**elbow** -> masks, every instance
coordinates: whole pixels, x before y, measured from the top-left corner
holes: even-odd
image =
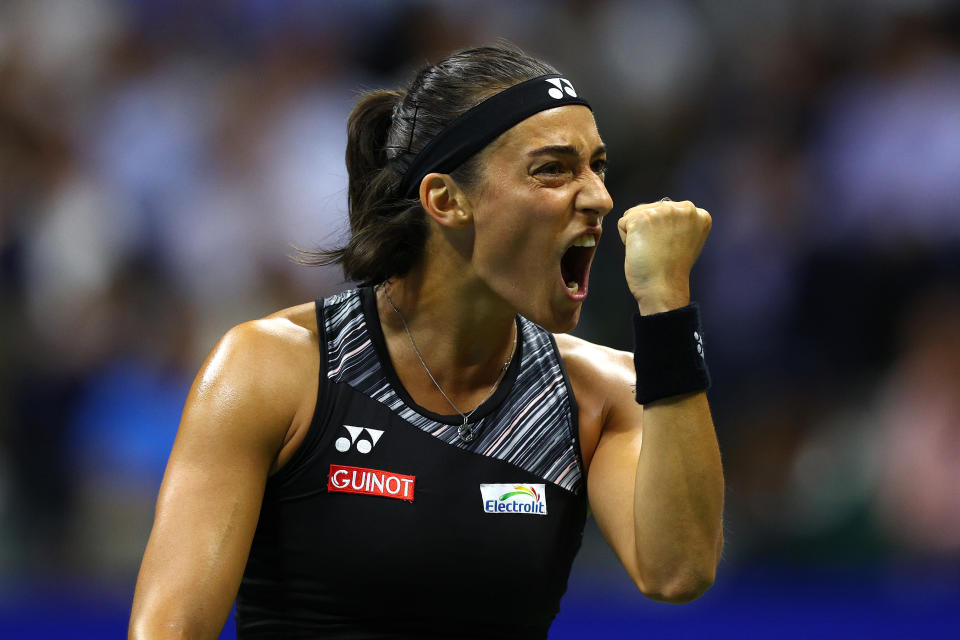
[[[164,620],[149,616],[135,616],[131,618],[128,630],[128,640],[185,640],[206,637],[196,625]]]
[[[705,568],[691,568],[675,571],[670,575],[658,580],[643,580],[635,578],[634,582],[644,596],[655,601],[676,604],[688,603],[700,597],[713,585],[715,577],[715,567]]]
[[[646,598],[657,601],[674,604],[683,604],[695,600],[705,593],[713,584],[712,577],[692,577],[674,580],[653,588],[640,588]]]
[[[680,560],[671,566],[661,566],[658,571],[647,571],[642,575],[633,575],[634,582],[643,595],[652,600],[675,604],[687,603],[697,599],[705,593],[714,583],[723,548],[723,535],[721,530],[718,535],[712,552],[704,551],[700,553],[688,555],[685,560]]]

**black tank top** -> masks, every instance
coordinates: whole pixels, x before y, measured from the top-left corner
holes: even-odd
[[[462,417],[436,414],[416,405],[399,382],[386,350],[372,289],[351,290],[316,303],[322,370],[316,409],[307,435],[290,462],[268,480],[259,520],[237,600],[238,638],[544,638],[559,608],[573,560],[582,540],[586,503],[574,397],[552,334],[518,315],[518,349],[500,387],[472,416],[476,437],[467,444],[457,434]]]

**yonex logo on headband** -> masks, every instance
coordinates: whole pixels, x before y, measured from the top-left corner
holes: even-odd
[[[572,84],[566,78],[547,78],[546,81],[554,86],[548,90],[548,95],[553,98],[559,100],[563,98],[565,93],[571,97],[576,98],[577,94]]]

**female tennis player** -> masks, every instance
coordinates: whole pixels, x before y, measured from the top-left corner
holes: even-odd
[[[722,545],[723,481],[719,451],[705,392],[710,380],[703,358],[698,309],[690,303],[689,274],[711,228],[710,214],[688,202],[663,201],[628,208],[616,225],[626,249],[625,277],[638,306],[634,355],[563,335],[576,326],[588,290],[590,265],[612,200],[605,186],[606,152],[589,104],[555,68],[503,45],[466,50],[421,70],[407,90],[366,93],[350,115],[347,154],[351,238],[343,248],[318,254],[317,263],[338,262],[359,288],[239,325],[225,335],[206,359],[191,389],[159,495],[154,524],[138,578],[130,624],[130,638],[215,638],[236,599],[240,638],[544,638],[557,612],[582,535],[588,500],[597,524],[642,594],[657,600],[685,603],[712,585]]]

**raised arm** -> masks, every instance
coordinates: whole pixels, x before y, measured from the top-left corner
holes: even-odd
[[[722,516],[724,485],[719,449],[705,391],[669,396],[641,405],[635,401],[634,384],[643,384],[637,379],[630,353],[605,351],[602,360],[605,399],[600,435],[589,467],[588,486],[590,501],[596,521],[638,587],[652,599],[683,603],[701,595],[713,582],[722,547]],[[688,203],[665,202],[632,208],[620,219],[619,230],[627,248],[626,278],[642,315],[653,315],[689,305],[689,274],[710,230],[710,215]]]
[[[195,638],[216,638],[223,626],[239,586],[258,518],[266,480],[298,425],[309,424],[317,377],[316,339],[310,331],[281,318],[271,318],[239,325],[226,334],[205,361],[192,386],[160,490],[154,523],[138,576],[129,629],[130,639]]]

